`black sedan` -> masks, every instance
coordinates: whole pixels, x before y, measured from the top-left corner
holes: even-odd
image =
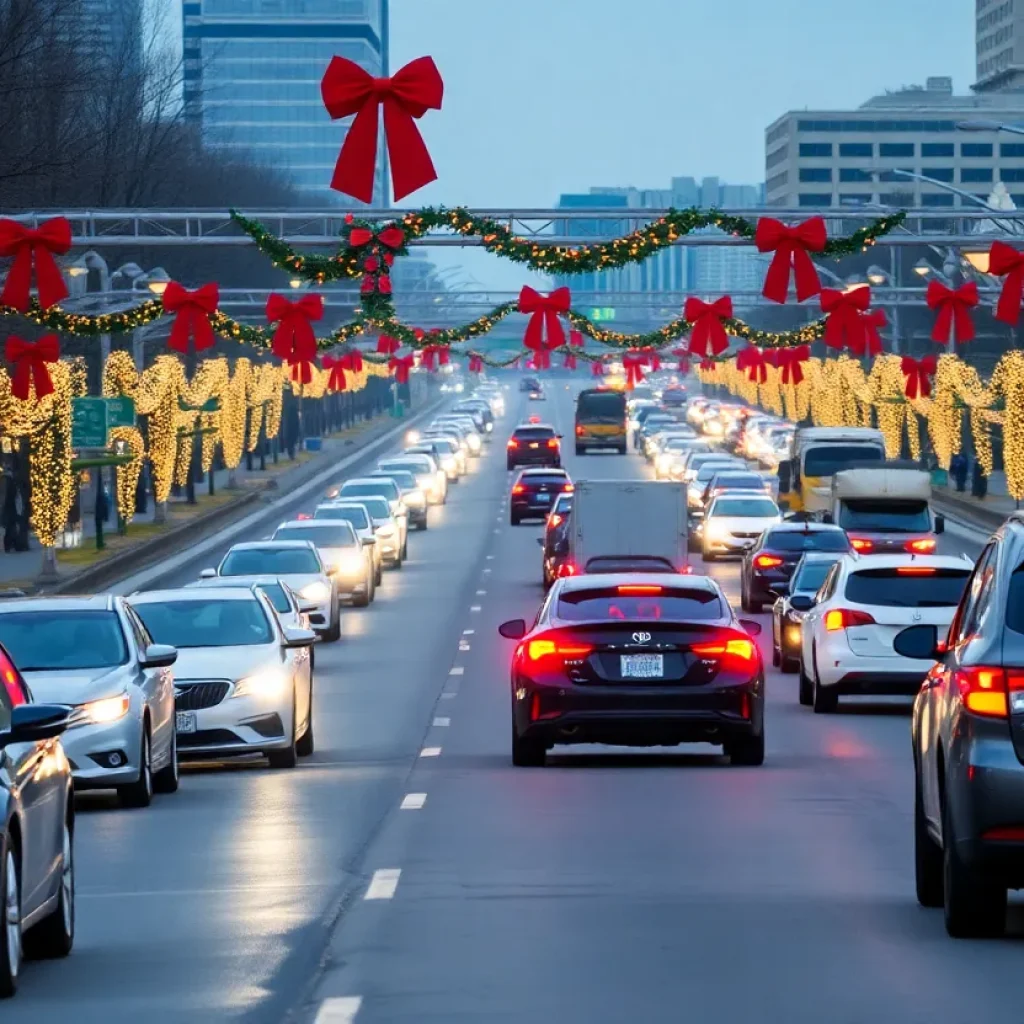
[[[514,482],[510,493],[510,524],[515,526],[525,519],[547,519],[558,496],[564,493],[571,493],[573,486],[567,472],[561,469],[533,468],[521,471]]]
[[[507,469],[511,470],[524,465],[557,467],[561,465],[560,437],[552,426],[540,424],[532,424],[516,427],[507,443]]]
[[[544,766],[547,751],[558,744],[596,743],[637,746],[659,746],[702,741],[722,745],[733,764],[761,765],[764,758],[764,666],[753,636],[760,632],[760,624],[737,620],[716,581],[706,577],[684,577],[670,582],[664,575],[608,574],[557,579],[532,629],[522,618],[501,624],[500,635],[520,641],[511,662],[512,760],[516,766]]]
[[[542,576],[545,589],[549,588],[557,577],[574,574],[574,568],[569,560],[569,532],[571,520],[572,493],[563,491],[556,499],[546,520],[544,537],[537,540],[542,549]]]
[[[818,552],[811,551],[804,554],[798,562],[790,580],[788,590],[773,604],[772,647],[772,663],[783,671],[795,673],[799,668],[799,661],[802,644],[802,626],[803,616],[813,603],[814,596],[820,588],[832,566],[841,557],[841,553]],[[806,688],[801,690],[800,699],[801,704],[810,705],[810,695]]]
[[[741,607],[746,612],[760,613],[765,603],[773,603],[779,595],[787,592],[791,575],[803,554],[812,551],[843,553],[851,551],[850,543],[845,531],[836,525],[808,522],[783,522],[765,530],[755,544],[745,553],[741,567]]]
[[[64,706],[32,703],[28,687],[4,649],[0,647],[0,858],[0,897],[4,913],[0,926],[0,998],[16,994],[23,954],[40,958],[64,957],[70,953],[74,938],[74,865],[73,854],[74,810],[71,768],[58,738],[67,728],[70,709]]]

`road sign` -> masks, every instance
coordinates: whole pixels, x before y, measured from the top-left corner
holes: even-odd
[[[72,447],[77,448],[105,448],[107,444],[107,401],[102,398],[73,398],[72,403]]]
[[[614,321],[616,312],[614,307],[599,307],[589,309],[589,319],[593,322],[601,322]]]
[[[136,423],[136,413],[134,399],[124,396],[105,398],[107,406],[107,426],[109,430],[117,427],[134,427]]]

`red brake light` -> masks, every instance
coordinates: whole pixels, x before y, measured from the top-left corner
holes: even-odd
[[[655,585],[622,585],[615,588],[618,594],[626,596],[654,596],[663,594],[663,587]]]
[[[905,548],[908,552],[922,554],[933,553],[936,548],[936,540],[933,538],[923,538],[915,540],[909,541],[905,544]]]
[[[518,447],[518,441],[514,438],[510,438],[506,446],[510,449],[514,449]]]
[[[563,493],[574,493],[574,484],[570,482],[563,485]]]
[[[825,627],[827,631],[836,631],[856,626],[876,624],[874,618],[868,613],[860,610],[842,609],[832,609],[827,612],[825,618]]]
[[[306,513],[299,513],[296,518],[300,521],[312,519],[312,516]]]
[[[583,427],[577,424],[576,429],[576,436],[583,436],[585,431]]]
[[[551,639],[541,639],[530,640],[526,645],[526,659],[535,662],[547,657],[556,656],[563,658],[576,659],[586,657],[592,649],[592,645],[561,642]]]
[[[553,513],[549,516],[548,523],[549,528],[557,527],[563,520],[563,517],[559,514]]]
[[[558,567],[557,574],[559,578],[571,577],[577,575],[577,568],[573,563],[567,562],[562,564]]]
[[[536,424],[540,423],[540,417],[535,415],[530,416],[528,422],[532,424]]]
[[[854,550],[860,553],[868,553],[873,550],[873,542],[865,538],[850,538],[850,543]]]
[[[937,570],[931,567],[911,566],[902,566],[897,568],[898,575],[911,575],[916,576],[935,575]]]
[[[990,829],[982,833],[982,840],[1008,841],[1011,842],[1024,842],[1024,827],[1016,826],[1010,826]]]
[[[756,646],[751,639],[738,637],[691,645],[691,651],[702,657],[732,657],[744,662],[753,662],[756,658]]]
[[[760,554],[754,560],[754,566],[761,569],[774,568],[782,565],[784,560],[777,556],[766,554]]]
[[[512,494],[514,495],[524,493],[525,489],[524,485],[520,484],[515,484],[512,489]]]
[[[550,438],[547,442],[547,448],[558,448],[558,440],[555,438]]]

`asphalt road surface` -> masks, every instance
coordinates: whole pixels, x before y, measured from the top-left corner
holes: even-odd
[[[796,704],[796,678],[768,670],[767,761],[763,768],[732,768],[708,746],[644,751],[585,747],[555,749],[545,770],[512,769],[509,759],[508,643],[495,633],[500,621],[534,614],[542,597],[537,525],[509,526],[503,441],[528,404],[510,392],[509,413],[496,427],[496,442],[422,534],[412,533],[407,568],[387,575],[373,607],[343,613],[344,639],[317,649],[315,696],[317,754],[291,772],[248,766],[188,769],[179,792],[144,811],[124,811],[101,796],[78,801],[78,945],[67,962],[26,965],[19,998],[3,1007],[3,1021],[189,1021],[519,1022],[742,1021],[788,1024],[1021,1024],[1018,970],[1024,914],[1011,910],[1010,938],[997,942],[955,942],[946,937],[939,912],[922,910],[914,902],[911,847],[912,779],[907,701],[852,702],[825,719]],[[571,455],[565,461],[574,477],[636,478],[650,474],[639,456]],[[531,407],[572,437],[572,394],[558,385]],[[941,549],[977,555],[983,538],[953,527]],[[738,604],[738,566],[717,562],[711,570]],[[189,581],[218,554],[181,568],[171,583]]]

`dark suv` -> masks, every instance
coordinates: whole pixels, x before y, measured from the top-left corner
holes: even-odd
[[[520,466],[546,466],[558,468],[561,464],[560,451],[560,437],[553,427],[544,425],[517,426],[507,444],[507,469],[512,470]]]
[[[951,937],[994,936],[1004,932],[1008,889],[1024,888],[1024,514],[1016,513],[998,529],[979,557],[946,637],[937,635],[936,626],[911,626],[895,636],[894,649],[905,657],[934,661],[915,701],[912,724],[915,777],[915,857],[917,898],[924,907],[944,906],[946,928]]]

